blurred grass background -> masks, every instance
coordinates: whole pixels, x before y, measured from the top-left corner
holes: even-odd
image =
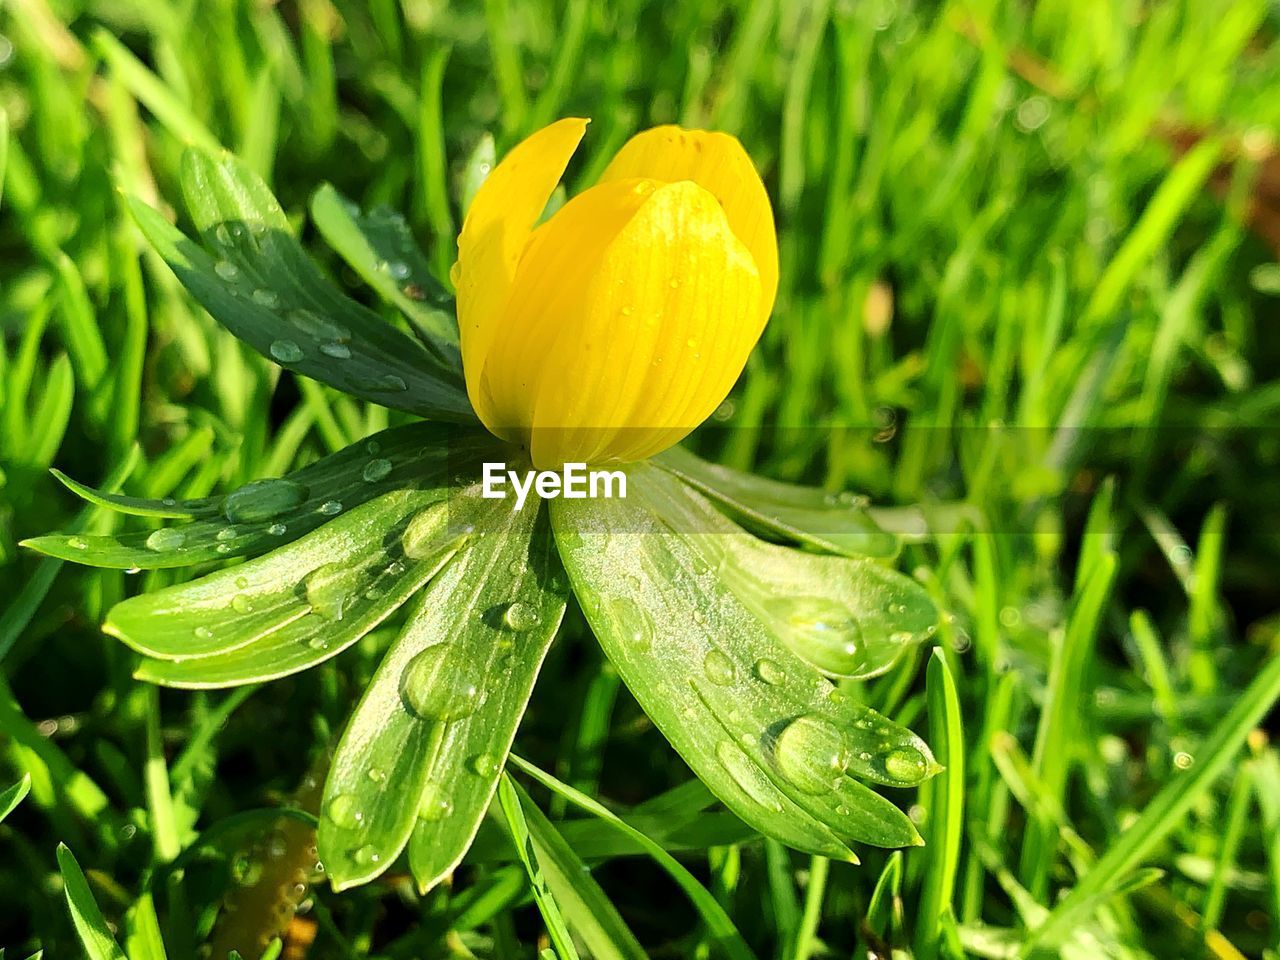
[[[765,175],[779,220],[783,278],[776,314],[740,385],[696,443],[703,453],[764,474],[868,493],[911,542],[903,557],[949,613],[943,632],[960,699],[950,722],[926,698],[923,653],[857,693],[950,748],[948,777],[902,801],[931,843],[900,856],[867,850],[861,866],[822,863],[767,842],[725,847],[694,829],[686,860],[763,957],[1013,956],[1071,887],[1098,894],[1068,917],[1068,958],[1276,957],[1280,948],[1280,757],[1264,727],[1205,741],[1277,648],[1280,504],[1280,265],[1280,8],[1263,0],[1056,0],[648,2],[348,0],[6,0],[0,21],[0,787],[30,771],[33,797],[0,826],[0,945],[57,958],[78,956],[54,854],[59,840],[73,848],[104,911],[144,956],[151,890],[171,958],[196,950],[228,893],[243,835],[218,835],[228,817],[291,797],[331,740],[376,662],[386,629],[322,669],[233,695],[159,694],[130,680],[130,654],[96,630],[111,603],[172,576],[77,569],[18,553],[17,539],[57,528],[108,531],[118,518],[76,505],[46,469],[146,496],[197,496],[307,461],[386,425],[394,416],[276,370],[214,326],[143,243],[123,210],[120,190],[164,207],[173,197],[183,144],[226,145],[266,176],[316,254],[365,301],[374,302],[307,227],[306,200],[326,180],[363,205],[403,211],[442,278],[451,262],[461,202],[493,156],[554,117],[594,118],[568,185],[587,185],[633,130],[666,121],[736,132]],[[417,898],[402,872],[339,897],[315,885],[290,929],[294,957],[535,957],[542,932],[524,886],[500,863],[468,863],[451,886]],[[517,749],[621,810],[675,786],[689,775],[620,686],[579,622],[571,622],[546,665]],[[714,941],[664,873],[619,848],[594,871],[653,957],[714,957]],[[181,888],[162,881],[178,855],[192,858]]]

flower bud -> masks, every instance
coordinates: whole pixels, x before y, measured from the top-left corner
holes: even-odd
[[[467,390],[478,416],[494,434],[527,447],[536,467],[549,470],[565,462],[633,461],[650,457],[680,440],[713,412],[736,381],[770,314],[777,289],[777,250],[772,213],[764,186],[740,143],[729,135],[662,126],[636,135],[619,151],[597,183],[536,224],[585,131],[587,120],[563,119],[533,134],[507,154],[477,192],[459,238],[459,256],[453,271]]]

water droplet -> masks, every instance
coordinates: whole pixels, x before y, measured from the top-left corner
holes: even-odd
[[[275,309],[279,304],[279,297],[274,291],[264,288],[258,288],[253,291],[250,298],[256,303],[270,309]]]
[[[885,774],[888,778],[909,783],[919,782],[927,771],[927,765],[923,754],[913,746],[905,745],[891,750],[881,758]]]
[[[472,757],[468,762],[467,767],[475,774],[482,777],[487,777],[491,776],[496,772],[497,766],[497,760],[491,755],[482,753]]]
[[[398,280],[404,280],[408,278],[411,272],[409,265],[402,261],[393,261],[387,264],[387,270],[392,277]]]
[[[327,620],[341,620],[351,597],[349,586],[349,569],[344,563],[332,562],[316,568],[304,578],[303,585],[307,601],[311,607],[313,612]]]
[[[390,460],[383,458],[378,458],[368,462],[362,472],[363,479],[368,482],[377,482],[386,478],[392,470],[392,465]]]
[[[316,651],[323,651],[328,649],[329,644],[328,639],[321,635],[314,635],[307,640],[307,645],[309,649]]]
[[[70,536],[66,542],[68,547],[78,550],[84,550],[88,548],[88,543],[83,537],[77,536]]]
[[[375,783],[384,783],[387,779],[387,772],[378,767],[374,766],[369,768],[367,772],[368,778]]]
[[[238,536],[238,532],[235,527],[228,526],[220,529],[215,535],[215,540],[219,542],[226,542],[234,539]]]
[[[402,698],[407,708],[420,719],[449,722],[468,716],[478,707],[481,698],[478,686],[456,663],[449,660],[447,642],[426,647],[410,661],[404,670],[401,687]]]
[[[354,794],[344,793],[335,794],[326,804],[324,812],[328,819],[341,829],[350,830],[358,827],[364,822],[364,814],[359,808],[359,800]]]
[[[288,312],[286,319],[301,331],[316,340],[343,343],[351,340],[351,334],[348,329],[323,317],[311,311],[303,309],[296,309]]]
[[[613,631],[633,652],[640,653],[647,652],[652,646],[654,631],[652,620],[647,611],[635,601],[625,596],[618,596],[607,601],[604,612],[611,624]]]
[[[270,519],[297,508],[307,499],[308,491],[304,485],[287,479],[280,478],[254,481],[241,487],[227,496],[223,504],[223,511],[230,522],[257,522]]]
[[[779,638],[793,651],[819,670],[837,676],[855,676],[864,666],[861,630],[848,608],[834,600],[818,597],[781,597],[768,604],[766,611]]]
[[[732,660],[724,653],[717,649],[713,649],[705,655],[703,666],[707,679],[711,682],[718,685],[728,685],[734,682],[736,678],[736,668]]]
[[[264,846],[268,856],[273,859],[278,860],[284,857],[288,850],[288,845],[286,835],[280,830],[274,830],[267,836]]]
[[[226,223],[219,223],[215,229],[215,238],[218,243],[223,246],[232,246],[233,239]]]
[[[439,551],[443,543],[443,535],[447,524],[449,509],[446,501],[437,501],[422,509],[412,517],[401,536],[401,545],[407,558],[418,560],[428,559]]]
[[[275,536],[283,536],[287,531],[287,526],[282,523],[275,523],[270,525],[267,529],[268,534]]]
[[[240,270],[236,265],[226,260],[219,260],[214,267],[215,273],[222,279],[228,282],[232,282],[238,279],[240,275]]]
[[[1194,759],[1188,752],[1179,751],[1174,756],[1173,761],[1176,767],[1181,770],[1187,770],[1194,764]]]
[[[213,635],[213,631],[208,626],[198,626],[193,631],[196,638],[204,640],[211,639]]]
[[[424,793],[418,812],[419,819],[429,822],[438,822],[453,813],[453,805],[449,798],[435,784],[429,784]]]
[[[261,879],[263,872],[263,865],[247,854],[240,853],[231,862],[231,875],[234,882],[238,885],[244,887],[252,887]]]
[[[772,660],[762,658],[755,663],[754,670],[755,674],[762,682],[772,685],[781,684],[785,679],[785,672],[781,666]]]
[[[319,348],[320,352],[329,357],[337,359],[349,359],[351,355],[350,349],[346,344],[337,342],[322,342]]]
[[[540,616],[537,610],[533,605],[520,601],[516,601],[509,604],[503,615],[503,624],[507,629],[517,632],[525,632],[534,628],[540,621]]]
[[[174,528],[161,528],[152,532],[147,538],[145,542],[146,547],[152,551],[161,552],[180,548],[185,543],[185,535],[182,530]]]
[[[235,585],[240,589],[247,589],[249,585],[249,582],[247,578],[243,576],[238,576],[235,581]]]
[[[780,773],[799,790],[812,794],[819,794],[834,789],[847,768],[850,758],[849,750],[844,737],[832,724],[816,716],[807,715],[796,718],[778,735],[774,750],[774,757]]]
[[[277,361],[281,363],[294,363],[302,360],[304,353],[295,341],[282,339],[273,341],[269,348],[270,355]]]
[[[374,377],[357,379],[354,383],[355,388],[375,392],[400,392],[407,389],[407,385],[403,378],[395,374],[389,373]]]
[[[243,594],[238,594],[231,600],[231,607],[236,613],[246,614],[252,612],[254,608],[254,604],[251,598]]]
[[[352,857],[356,864],[362,866],[368,866],[380,862],[380,855],[375,847],[371,844],[364,844],[352,853]]]
[[[341,502],[334,500],[327,500],[317,508],[318,512],[326,516],[334,516],[341,512],[343,506]]]
[[[783,808],[777,788],[751,759],[740,746],[729,740],[723,740],[715,746],[717,759],[742,790],[758,803],[770,810],[780,813]]]

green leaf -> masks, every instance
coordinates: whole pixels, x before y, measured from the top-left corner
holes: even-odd
[[[818,489],[779,482],[706,461],[678,445],[659,455],[653,462],[691,484],[745,526],[761,535],[784,539],[809,546],[821,551],[855,557],[894,558],[900,549],[898,538],[880,528],[867,512],[864,499],[851,495],[832,495]]]
[[[719,950],[730,960],[755,960],[754,955],[722,905],[683,865],[651,839],[598,802],[513,753],[509,759],[513,765],[565,799],[603,821],[637,844],[676,881],[698,913]]]
[[[929,711],[931,739],[939,746],[940,758],[946,769],[921,791],[926,808],[928,844],[933,856],[926,866],[922,892],[915,920],[916,956],[923,959],[937,956],[945,918],[953,908],[954,889],[959,868],[960,846],[964,830],[965,766],[963,723],[957,690],[946,656],[941,648],[934,648],[928,667],[926,693]]]
[[[310,207],[313,221],[325,240],[380,296],[396,305],[409,319],[429,349],[454,369],[460,369],[459,336],[455,317],[442,307],[452,299],[431,274],[429,264],[415,242],[402,215],[381,207],[365,215],[330,185],[325,183],[313,196]]]
[[[221,498],[192,501],[145,500],[106,494],[80,484],[67,484],[86,500],[135,514],[198,516],[194,522],[155,530],[105,535],[48,535],[24,540],[24,545],[47,555],[91,565],[127,569],[167,568],[260,554],[286,544],[379,495],[405,487],[439,485],[454,471],[492,448],[496,442],[487,434],[439,424],[416,423],[378,433],[282,478],[255,481]]]
[[[195,298],[223,326],[260,353],[291,370],[372,402],[433,418],[465,422],[475,420],[459,376],[412,338],[344,295],[318,271],[291,233],[286,218],[261,180],[231,157],[218,158],[192,150],[185,156],[183,184],[192,215],[212,254],[177,230],[155,210],[131,197],[130,209],[144,235]]]
[[[674,501],[715,514],[703,498],[666,472],[641,464],[630,468],[627,498],[551,501],[551,512],[557,543],[587,619],[630,690],[678,752],[722,802],[756,829],[804,851],[853,860],[847,842],[855,840],[885,847],[919,843],[915,827],[897,807],[845,774],[902,786],[917,784],[937,770],[931,754],[921,738],[867,708],[850,703],[827,679],[783,644],[738,596],[715,565],[730,554],[721,542],[751,537],[714,526],[705,515],[701,532],[690,533],[682,516],[674,530],[666,521],[665,512]]]
[[[221,516],[223,497],[210,497],[188,500],[140,498],[101,491],[73,479],[56,468],[50,473],[66,487],[87,502],[108,508],[124,514],[149,517],[194,519]]]
[[[510,839],[527,873],[535,902],[545,922],[548,934],[560,958],[579,959],[556,898],[543,871],[542,859],[533,844],[522,807],[521,800],[509,775],[503,773],[498,784],[498,798],[505,820]]]
[[[809,554],[781,547],[750,537],[717,511],[698,493],[667,477],[664,481],[641,485],[665,526],[685,535],[707,565],[717,570],[721,581],[796,654],[826,675],[863,679],[886,672],[908,649],[934,635],[938,614],[926,591],[915,582],[866,558]]]
[[[74,856],[66,845],[59,843],[56,854],[63,880],[65,896],[78,937],[89,960],[128,960],[116,942],[107,923],[91,893],[86,879]]]
[[[1202,797],[1234,759],[1249,733],[1280,700],[1280,657],[1271,656],[1197,751],[1193,768],[1169,781],[1062,900],[1055,904],[1044,924],[1031,933],[1017,957],[1055,956],[1055,947],[1068,937],[1111,891],[1124,884],[1127,874],[1136,868],[1182,821],[1184,816]]]
[[[0,792],[0,823],[17,807],[30,791],[31,783],[30,774],[25,774],[19,782]]]
[[[501,788],[510,784],[521,805],[525,830],[533,861],[538,864],[547,890],[559,905],[568,924],[577,933],[594,960],[645,960],[647,955],[611,901],[592,876],[573,844],[568,841],[547,818],[521,787],[504,774]],[[591,826],[607,826],[590,820]]]
[[[147,656],[137,677],[166,685],[212,687],[269,679],[304,669],[341,652],[384,620],[438,572],[466,539],[444,488],[394,492],[352,510],[283,549],[205,577],[126,600],[111,609],[102,630]]]
[[[407,626],[385,656],[346,729],[335,754],[325,788],[319,834],[320,853],[336,889],[364,882],[386,870],[412,836],[409,866],[424,891],[453,869],[468,849],[490,799],[543,658],[564,612],[567,590],[538,501],[514,512],[507,501],[458,498],[453,508],[476,528],[464,547],[423,594]]]

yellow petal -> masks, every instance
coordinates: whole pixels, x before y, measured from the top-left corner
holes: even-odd
[[[480,372],[493,342],[507,322],[502,314],[520,257],[531,232],[586,130],[587,119],[565,118],[538,131],[513,148],[492,171],[475,196],[458,239],[458,261],[454,269],[461,347],[469,396],[481,419],[487,422],[491,404],[480,388]]]
[[[568,461],[632,460],[647,456],[677,441],[710,414],[734,382],[759,334],[760,280],[754,258],[732,230],[718,200],[691,181],[661,185],[641,180],[602,183],[574,200],[537,230],[519,266],[507,312],[514,335],[494,351],[484,375],[495,393],[511,391],[499,406],[509,413],[521,408],[530,428],[534,464],[546,468]]]
[[[725,133],[683,129],[673,124],[650,129],[634,136],[624,145],[605,170],[600,183],[616,179],[647,178],[669,182],[690,179],[714,195],[723,208],[733,231],[751,253],[759,272],[762,295],[756,319],[762,330],[772,309],[778,284],[778,255],[774,219],[766,190],[746,151],[735,137]]]
[[[490,351],[480,378],[483,390],[492,400],[492,415],[484,418],[487,427],[501,437],[528,444],[534,407],[546,379],[587,377],[589,371],[565,371],[552,360],[553,350],[562,334],[583,335],[586,314],[590,308],[590,287],[611,244],[644,203],[655,184],[651,181],[621,181],[605,186],[597,186],[572,199],[530,235],[503,313],[503,331]],[[620,329],[618,339],[624,343],[628,330]]]

